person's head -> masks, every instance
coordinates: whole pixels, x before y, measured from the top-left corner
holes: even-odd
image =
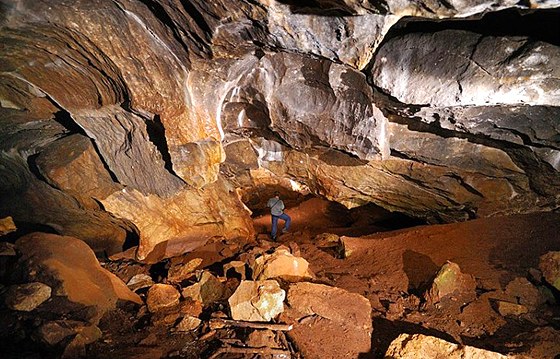
[[[274,197],[275,197],[279,198],[280,194],[280,192],[279,191],[275,191],[274,193]]]

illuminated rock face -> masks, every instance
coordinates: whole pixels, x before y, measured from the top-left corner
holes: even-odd
[[[287,0],[154,1],[44,1],[20,0],[2,3],[0,21],[0,176],[0,218],[11,216],[17,224],[42,225],[54,232],[81,238],[99,253],[120,251],[127,239],[140,239],[138,257],[144,259],[176,255],[205,243],[212,238],[250,238],[253,234],[250,215],[237,195],[241,192],[248,203],[261,203],[257,188],[279,186],[315,193],[351,207],[373,202],[388,209],[435,221],[453,221],[476,217],[557,209],[560,203],[559,59],[559,45],[548,36],[509,35],[506,30],[487,34],[441,22],[439,30],[407,26],[417,16],[426,19],[462,18],[474,15],[475,23],[485,11],[530,6],[503,0],[453,1],[316,1],[303,5]],[[558,9],[560,1],[530,2],[546,24],[558,24]],[[529,35],[540,32],[528,26],[517,26]]]

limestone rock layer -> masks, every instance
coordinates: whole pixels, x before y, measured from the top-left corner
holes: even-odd
[[[279,185],[319,195],[351,207],[370,203],[432,221],[452,221],[503,214],[557,210],[560,205],[560,99],[558,30],[560,1],[457,0],[449,1],[356,1],[218,0],[169,0],[63,1],[1,0],[0,9],[0,218],[11,216],[18,228],[28,226],[84,239],[97,253],[113,253],[138,240],[138,258],[173,256],[218,238],[250,238],[253,234],[249,211],[239,199],[242,192],[247,202],[256,202],[257,187]]]

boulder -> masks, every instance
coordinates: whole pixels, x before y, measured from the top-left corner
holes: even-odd
[[[28,312],[33,310],[51,297],[51,287],[39,282],[16,285],[9,287],[6,293],[4,302],[8,308],[15,310]]]
[[[184,298],[189,298],[202,303],[204,307],[208,306],[213,303],[223,298],[225,287],[221,281],[208,271],[203,271],[198,282],[182,290],[182,294]]]
[[[541,293],[541,291],[525,278],[518,277],[507,284],[504,293],[508,298],[508,301],[512,302],[516,302],[521,305],[526,307],[526,309],[534,310],[535,309],[546,301],[546,297]]]
[[[356,358],[362,354],[369,353],[371,348],[372,321],[371,314],[371,305],[368,299],[356,293],[352,293],[340,288],[332,287],[320,284],[302,282],[290,285],[288,292],[286,311],[280,316],[280,320],[295,326],[288,334],[305,358]]]
[[[202,258],[195,258],[185,263],[186,264],[180,263],[175,264],[170,267],[168,272],[167,281],[171,283],[180,283],[184,280],[189,278],[194,275],[194,271],[202,264],[203,260]]]
[[[170,285],[157,283],[148,290],[146,303],[149,311],[153,313],[166,309],[171,308],[179,304],[180,294],[178,290],[174,287]]]
[[[500,359],[511,358],[509,356],[494,352],[469,346],[462,346],[434,337],[421,334],[401,334],[394,340],[391,343],[385,354],[386,359],[398,358],[403,359],[430,358],[463,359]]]
[[[37,330],[35,334],[38,340],[49,346],[54,346],[61,342],[64,339],[72,335],[74,335],[78,332],[79,328],[84,327],[88,325],[88,323],[78,321],[66,320],[57,320],[48,322],[40,326]]]
[[[108,311],[115,308],[118,299],[142,304],[140,297],[128,289],[118,277],[101,267],[91,248],[84,242],[76,238],[43,233],[33,233],[20,238],[16,242],[17,250],[21,255],[17,268],[28,281],[39,281],[51,287],[53,297],[60,298],[74,305],[82,306],[91,309],[91,314],[88,320],[94,324]]]
[[[289,281],[300,281],[300,280],[312,278],[312,276],[309,270],[309,263],[303,258],[294,256],[288,248],[282,246],[277,248],[272,254],[264,254],[256,259],[254,265],[252,266],[253,272],[253,278],[256,280],[264,280],[272,278],[280,278]]]
[[[539,269],[541,270],[546,281],[560,291],[560,251],[551,251],[540,257],[539,265]]]
[[[469,302],[476,298],[476,282],[473,276],[462,273],[460,267],[455,263],[448,261],[440,269],[433,281],[431,288],[424,295],[427,303],[432,305],[438,303],[444,298],[456,300],[461,300],[465,302]]]
[[[283,302],[285,298],[285,292],[275,280],[267,280],[263,281],[242,281],[237,289],[234,293],[228,300],[232,318],[235,320],[254,321],[262,321],[267,322],[277,317],[284,309]]]
[[[7,216],[9,217],[0,218],[0,236],[3,236],[9,233],[13,232],[17,230],[17,228],[12,218],[12,217]]]
[[[70,342],[66,347],[62,355],[62,359],[69,358],[67,359],[85,357],[86,353],[86,349],[85,346],[92,343],[96,341],[102,337],[102,333],[100,329],[96,326],[91,325],[79,328],[78,332],[74,338]]]

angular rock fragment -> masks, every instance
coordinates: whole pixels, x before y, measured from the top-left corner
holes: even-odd
[[[539,269],[541,270],[546,281],[560,291],[560,251],[552,251],[540,257],[539,265]]]
[[[428,304],[434,304],[439,302],[445,298],[449,298],[459,300],[466,302],[471,301],[476,297],[476,282],[473,276],[462,273],[460,267],[455,263],[449,261],[442,266],[436,276],[430,289],[425,294],[425,298]]]
[[[1,218],[0,221],[0,236],[2,236],[15,231],[17,230],[17,228],[12,218],[12,217],[7,216],[9,217]]]
[[[182,294],[184,298],[191,298],[191,299],[202,303],[204,307],[208,306],[214,302],[222,299],[225,289],[223,283],[211,273],[205,270],[200,277],[199,282],[183,289]]]
[[[253,277],[257,280],[265,280],[271,278],[280,278],[289,281],[299,281],[304,279],[313,278],[309,270],[309,263],[303,258],[294,256],[287,247],[279,247],[271,254],[265,254],[257,258],[252,268],[253,270]]]
[[[458,359],[472,358],[485,359],[504,359],[510,357],[494,352],[469,346],[462,346],[448,342],[442,339],[421,334],[400,334],[390,345],[385,355],[386,359],[393,358],[409,359],[426,358],[435,358]]]
[[[199,318],[187,315],[183,317],[183,319],[176,325],[175,330],[184,332],[193,330],[199,327],[202,322]]]
[[[180,293],[176,288],[170,285],[157,283],[148,290],[146,303],[149,311],[153,313],[169,308],[173,307],[179,304]]]
[[[232,273],[230,272],[233,271],[239,275],[241,279],[242,280],[246,280],[246,263],[242,261],[233,261],[226,263],[223,267],[224,274],[227,278],[228,277],[228,273]]]
[[[77,333],[81,327],[84,327],[88,325],[88,323],[78,321],[66,320],[57,320],[48,322],[42,325],[37,329],[36,336],[40,341],[50,346],[54,346],[66,338]]]
[[[236,291],[228,300],[233,320],[254,321],[269,321],[278,316],[284,309],[283,302],[285,298],[285,292],[275,280],[267,280],[263,281],[242,281]]]
[[[167,281],[171,283],[179,283],[186,279],[190,278],[194,273],[193,273],[202,263],[204,261],[200,258],[195,258],[184,264],[180,263],[170,267],[168,272]]]
[[[343,289],[319,284],[302,282],[290,285],[287,300],[288,305],[286,311],[280,316],[280,320],[289,323],[294,323],[294,328],[288,334],[306,358],[357,358],[360,354],[369,352],[371,348],[372,323],[371,316],[371,305],[368,299],[356,293],[351,293]],[[353,343],[352,347],[347,345],[346,341]],[[337,341],[333,338],[342,338]]]
[[[127,287],[134,292],[140,289],[152,286],[154,284],[153,280],[149,275],[143,274],[137,274],[132,277],[127,283]]]
[[[503,316],[517,316],[528,313],[529,311],[527,307],[523,305],[515,303],[504,301],[498,300],[496,303],[498,312]]]
[[[7,307],[13,310],[24,311],[28,312],[33,310],[51,297],[51,287],[39,282],[16,285],[9,287],[5,296],[5,303]]]

